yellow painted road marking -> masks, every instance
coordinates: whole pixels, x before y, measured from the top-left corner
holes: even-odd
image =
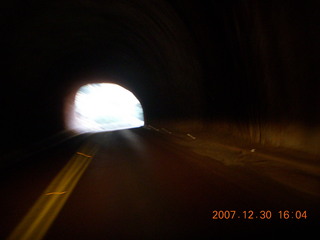
[[[43,195],[61,195],[67,192],[65,191],[63,192],[50,192]]]
[[[38,240],[42,239],[72,192],[80,178],[92,160],[93,156],[97,151],[99,147],[89,142],[80,148],[80,151],[75,154],[49,185],[42,195],[37,201],[8,238],[8,240]]]
[[[90,158],[93,156],[87,155],[81,152],[77,152],[77,154]]]

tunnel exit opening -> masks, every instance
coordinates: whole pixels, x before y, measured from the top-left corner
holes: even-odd
[[[94,132],[101,132],[132,128],[140,127],[144,125],[144,115],[142,105],[133,93],[117,84],[109,83],[94,83],[92,84],[87,84],[79,88],[74,99],[74,105],[72,109],[73,112],[69,120],[68,128],[77,132],[77,133]]]

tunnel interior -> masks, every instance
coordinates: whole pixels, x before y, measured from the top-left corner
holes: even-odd
[[[48,239],[190,239],[192,231],[199,240],[204,235],[225,239],[229,233],[233,239],[244,237],[274,234],[270,239],[279,239],[279,230],[287,236],[300,228],[304,238],[309,227],[319,226],[320,172],[320,60],[320,0],[276,0],[71,0],[65,1],[11,0],[0,3],[1,92],[0,96],[1,122],[0,168],[2,172],[0,184],[3,194],[1,201],[0,238],[4,240],[24,216],[30,227],[26,232],[44,233],[35,226],[41,225],[48,229]],[[90,91],[100,84],[111,84],[131,92],[130,109],[108,104],[112,101],[100,97],[101,108],[95,103],[82,110],[78,102],[92,102],[82,87],[89,86]],[[105,127],[113,124],[100,115],[108,108],[114,113],[122,108],[121,118],[134,119],[127,127],[144,127],[109,132]],[[38,211],[37,220],[31,221],[26,214],[28,209]],[[78,115],[85,115],[85,127],[79,129]],[[45,199],[48,204],[33,205],[38,199]],[[45,215],[53,221],[53,225],[43,220]],[[270,219],[260,219],[268,213],[272,212]],[[124,128],[122,119],[116,129]],[[88,116],[93,116],[95,120],[88,123]],[[99,128],[95,121],[104,123]],[[135,109],[133,117],[127,115]]]
[[[27,2],[16,0],[7,2],[3,5],[1,17],[2,78],[7,90],[1,96],[2,121],[5,127],[3,134],[7,140],[0,151],[5,152],[64,130],[65,103],[78,87],[89,82],[85,78],[105,77],[133,92],[143,105],[145,119],[149,122],[170,120],[175,121],[193,120],[208,128],[228,132],[236,137],[261,144],[288,148],[319,155],[320,130],[319,90],[319,70],[318,66],[319,46],[319,19],[316,9],[320,6],[316,0],[301,4],[298,0],[281,2],[274,0],[267,2],[249,0],[243,1],[194,1],[172,0],[151,1],[139,0],[107,1],[36,1]]]

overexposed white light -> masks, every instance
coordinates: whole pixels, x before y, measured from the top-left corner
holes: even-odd
[[[78,132],[94,132],[107,131],[131,128],[140,127],[144,125],[143,109],[138,99],[128,90],[116,84],[106,83],[98,83],[94,84],[88,84],[81,87],[76,94],[72,128]]]

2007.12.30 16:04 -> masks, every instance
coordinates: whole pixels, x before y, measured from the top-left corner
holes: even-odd
[[[257,211],[249,210],[245,211],[227,210],[216,210],[212,211],[212,219],[214,220],[231,219],[246,219],[250,220],[257,219],[270,219],[274,218],[281,219],[307,219],[307,212],[306,210],[300,211],[302,210],[296,210],[292,211],[288,210],[282,210],[275,212],[275,213],[269,210],[263,210]]]

